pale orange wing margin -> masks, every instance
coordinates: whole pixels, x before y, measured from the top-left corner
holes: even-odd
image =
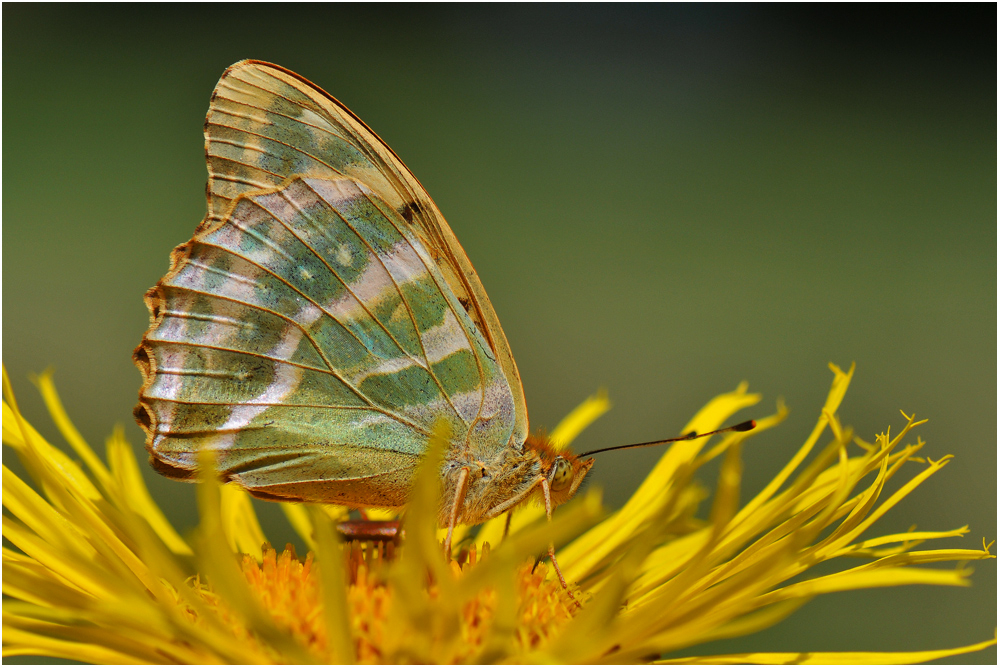
[[[400,213],[433,257],[448,285],[486,339],[506,377],[515,403],[514,437],[523,443],[529,429],[522,384],[511,351],[496,314],[474,268],[445,219],[422,185],[392,150],[371,129],[340,102],[310,81],[284,68],[261,61],[244,60],[228,68],[216,86],[205,123],[206,157],[208,169],[208,214],[202,226],[210,226],[223,219],[240,193],[275,187],[294,175],[330,178],[342,174],[364,182]]]

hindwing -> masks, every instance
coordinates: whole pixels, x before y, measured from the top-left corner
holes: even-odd
[[[454,444],[482,452],[507,447],[516,426],[515,399],[503,370],[487,342],[455,295],[425,246],[392,203],[355,176],[298,176],[234,196],[223,215],[212,214],[191,241],[175,250],[172,269],[146,297],[154,320],[135,356],[145,376],[136,415],[148,433],[148,447],[162,472],[179,477],[189,476],[196,468],[198,450],[215,450],[219,470],[258,496],[379,506],[402,506],[412,471],[438,418],[450,422]]]

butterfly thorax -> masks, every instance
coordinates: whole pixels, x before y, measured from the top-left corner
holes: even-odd
[[[474,525],[501,514],[529,498],[542,477],[541,462],[533,451],[512,446],[495,451],[488,455],[456,447],[449,454],[442,468],[443,492],[439,519],[442,526],[447,526],[463,468],[468,470],[466,487],[458,519],[459,523]]]
[[[509,511],[524,503],[534,501],[544,504],[543,481],[548,485],[552,505],[557,506],[569,500],[577,491],[594,463],[593,459],[581,460],[568,451],[558,450],[544,433],[529,436],[520,448],[512,445],[497,452],[492,457],[478,458],[467,451],[456,448],[449,456],[443,467],[444,490],[439,520],[444,527],[448,524],[451,503],[455,498],[462,470],[468,469],[466,488],[458,519],[459,523],[476,524]]]

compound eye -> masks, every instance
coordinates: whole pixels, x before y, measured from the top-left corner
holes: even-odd
[[[561,457],[557,457],[554,462],[550,482],[551,489],[554,491],[561,491],[569,487],[572,481],[572,467],[569,462]]]

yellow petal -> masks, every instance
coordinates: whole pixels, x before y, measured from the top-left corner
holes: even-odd
[[[753,431],[754,437],[762,433],[777,426],[787,418],[789,411],[783,401],[779,400],[775,414],[762,418],[756,419],[756,425]],[[731,434],[721,440],[704,454],[699,456],[698,461],[698,465],[700,466],[725,452],[738,436],[738,434]]]
[[[333,655],[334,662],[354,663],[356,659],[354,640],[351,635],[346,590],[344,585],[343,558],[341,548],[336,543],[330,520],[323,512],[312,506],[310,514],[316,531],[317,551],[320,572],[324,620],[326,627],[329,649]]]
[[[86,643],[81,643],[59,640],[45,635],[29,633],[4,625],[3,657],[36,655],[97,664],[112,665],[117,664],[122,665],[144,663],[134,657],[108,648]]]
[[[280,506],[286,517],[293,528],[306,544],[310,550],[316,551],[316,545],[313,525],[308,512],[303,504],[288,502],[281,502]]]
[[[764,503],[771,498],[809,454],[828,423],[828,416],[835,414],[847,390],[855,369],[853,362],[850,369],[846,374],[838,367],[831,363],[830,368],[834,373],[834,379],[822,410],[820,419],[805,443],[778,475],[739,512],[734,521],[738,522],[752,513]]]
[[[43,606],[77,608],[88,606],[94,599],[74,583],[31,558],[12,551],[5,547],[3,555],[3,591],[4,595]]]
[[[165,625],[157,624],[147,615],[135,615],[136,610],[147,608],[146,602],[140,599],[127,602],[118,602],[118,607],[99,623],[95,623],[95,613],[99,611],[93,607],[76,611],[71,610],[46,608],[24,603],[10,603],[4,605],[4,633],[10,627],[22,632],[41,635],[54,639],[107,648],[129,656],[145,663],[171,661],[202,661],[206,658],[203,652],[194,651],[179,644],[163,647]]]
[[[61,433],[80,458],[81,458],[104,488],[108,489],[111,479],[110,472],[72,423],[64,408],[52,381],[52,371],[51,368],[34,379],[41,393],[49,412]]]
[[[223,530],[230,547],[233,551],[252,555],[256,557],[261,551],[261,547],[266,540],[252,505],[249,493],[231,483],[221,486],[221,513]]]
[[[191,555],[191,549],[169,522],[148,491],[139,468],[132,447],[126,439],[121,425],[117,425],[112,434],[106,441],[106,451],[112,475],[129,507],[145,519],[154,531],[174,554]]]
[[[296,663],[311,663],[317,660],[308,650],[298,643],[288,630],[278,627],[271,616],[264,610],[251,590],[225,538],[221,510],[221,486],[215,477],[213,452],[204,449],[199,455],[200,483],[197,490],[198,503],[202,522],[197,531],[197,539],[194,545],[200,573],[204,574],[220,598],[226,602],[228,607],[241,617],[247,628],[279,654]]]
[[[589,397],[564,418],[559,423],[551,433],[549,437],[552,444],[558,450],[565,448],[586,428],[610,409],[611,405],[606,389],[601,388],[593,395]]]
[[[89,561],[96,558],[97,552],[80,531],[77,525],[61,514],[4,465],[2,471],[3,493],[3,505],[28,528],[38,535],[41,540],[54,546],[74,552],[81,558]]]
[[[813,596],[821,594],[858,589],[896,586],[916,584],[958,586],[969,586],[968,577],[972,571],[908,568],[886,568],[873,571],[854,569],[797,583],[777,590],[760,598],[762,602],[769,603],[802,596]]]
[[[677,489],[680,478],[678,474],[682,467],[689,467],[708,438],[673,443],[625,506],[603,522],[560,552],[559,557],[571,565],[566,576],[579,581],[600,564],[653,516],[660,511],[672,492]],[[758,394],[747,394],[747,384],[742,384],[733,392],[717,396],[704,407],[681,433],[711,431],[737,411],[755,404],[761,399]],[[746,438],[750,431],[734,436]]]
[[[31,425],[27,423],[16,409],[5,401],[2,405],[4,442],[12,447],[23,457],[29,458],[26,465],[33,477],[37,474],[42,477],[42,471],[34,471],[30,460],[32,456],[46,463],[53,471],[64,485],[71,488],[77,493],[91,499],[101,499],[100,493],[78,465],[71,460],[66,454],[50,445]],[[45,479],[40,477],[39,482],[46,483]]]
[[[963,536],[969,532],[968,525],[951,531],[911,531],[903,533],[891,534],[866,540],[843,548],[836,556],[873,556],[877,557],[892,553],[899,550],[909,549],[927,540]],[[902,545],[890,548],[883,552],[870,549],[874,547],[901,542]]]
[[[724,665],[743,664],[770,665],[822,665],[826,664],[845,665],[889,665],[916,664],[978,651],[997,645],[995,639],[951,649],[908,652],[789,652],[753,653],[709,656],[697,656],[655,661],[656,664],[698,664],[705,665],[720,664]]]
[[[82,560],[79,556],[65,550],[54,548],[18,522],[4,515],[2,518],[3,536],[26,554],[34,559],[40,564],[75,584],[90,595],[101,598],[112,597],[115,590],[114,584],[108,582],[99,569],[92,567],[93,562]]]

